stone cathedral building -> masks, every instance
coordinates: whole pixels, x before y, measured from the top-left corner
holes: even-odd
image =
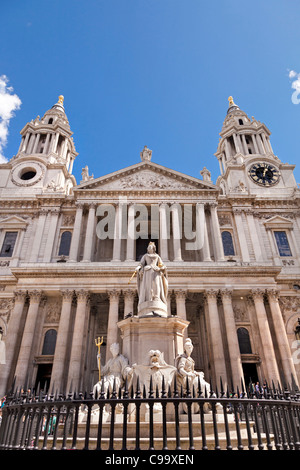
[[[21,142],[17,154],[0,167],[0,395],[4,394],[16,379],[16,386],[32,386],[48,384],[56,390],[91,390],[98,377],[95,338],[103,336],[102,354],[103,362],[109,357],[111,344],[118,341],[122,352],[122,319],[137,315],[137,287],[135,278],[129,281],[150,240],[154,241],[158,252],[167,267],[168,279],[168,315],[186,320],[190,323],[185,333],[193,341],[196,369],[203,371],[207,380],[241,383],[242,376],[247,384],[249,380],[291,382],[292,375],[298,385],[300,378],[300,358],[296,334],[299,329],[300,303],[300,191],[293,174],[294,164],[282,162],[273,152],[268,127],[243,111],[230,98],[215,155],[219,162],[220,174],[215,184],[211,180],[210,171],[204,167],[198,179],[153,162],[151,150],[145,147],[134,165],[98,177],[90,176],[87,167],[83,168],[81,181],[77,183],[71,171],[77,155],[62,96],[43,116],[27,123],[21,131]],[[97,229],[111,208],[115,211],[113,237],[100,237]],[[193,242],[183,228],[186,212],[189,216],[195,238],[201,229],[201,243],[190,250],[188,244]],[[139,220],[140,238],[130,236],[133,220]],[[154,225],[151,216],[158,213]]]

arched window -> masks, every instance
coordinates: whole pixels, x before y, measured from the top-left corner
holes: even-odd
[[[251,345],[249,333],[247,329],[242,327],[240,327],[239,329],[238,327],[237,333],[240,351],[241,354],[252,354],[252,350]]]
[[[232,236],[231,232],[227,231],[223,231],[221,235],[223,244],[224,254],[226,256],[230,256],[235,255],[234,247],[233,242]]]
[[[72,235],[73,234],[69,231],[64,231],[61,236],[61,238],[58,255],[60,256],[63,255],[68,256],[69,254],[71,241]]]
[[[51,329],[47,331],[44,338],[44,342],[42,350],[42,355],[54,355],[56,343],[57,333],[57,331],[53,329]]]

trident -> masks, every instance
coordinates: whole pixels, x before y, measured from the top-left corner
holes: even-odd
[[[99,383],[101,380],[101,363],[100,348],[103,342],[103,337],[102,335],[101,340],[99,336],[96,340],[95,338],[95,344],[98,348],[98,361],[99,377]]]

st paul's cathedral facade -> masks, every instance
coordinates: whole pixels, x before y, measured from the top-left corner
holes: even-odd
[[[101,353],[103,362],[109,358],[111,344],[118,343],[123,354],[131,355],[122,348],[124,336],[123,319],[136,318],[138,297],[135,269],[151,240],[166,267],[168,287],[167,302],[168,317],[181,319],[188,325],[183,334],[193,340],[195,368],[202,371],[208,381],[240,384],[242,377],[246,383],[270,381],[300,385],[299,329],[300,305],[300,191],[293,174],[294,164],[282,162],[272,151],[269,128],[255,118],[251,118],[230,99],[215,156],[220,164],[220,175],[214,185],[208,168],[203,167],[200,180],[152,162],[152,151],[145,146],[136,164],[103,176],[95,177],[84,167],[79,185],[71,172],[77,154],[62,97],[57,101],[44,115],[27,123],[21,132],[21,142],[17,154],[0,167],[0,395],[4,395],[14,382],[17,387],[44,385],[65,391],[70,387],[77,390],[90,390],[98,376],[97,354],[95,338],[103,338]],[[175,349],[169,357],[180,353]],[[161,350],[164,344],[162,331]]]

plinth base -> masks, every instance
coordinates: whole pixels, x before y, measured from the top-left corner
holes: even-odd
[[[134,316],[123,320],[118,323],[123,341],[122,350],[122,354],[128,358],[130,364],[147,364],[149,359],[148,354],[150,350],[158,350],[164,354],[164,358],[167,364],[174,366],[175,358],[184,352],[183,342],[185,329],[189,326],[189,322],[176,316],[166,317],[162,317],[153,315],[142,317]]]

